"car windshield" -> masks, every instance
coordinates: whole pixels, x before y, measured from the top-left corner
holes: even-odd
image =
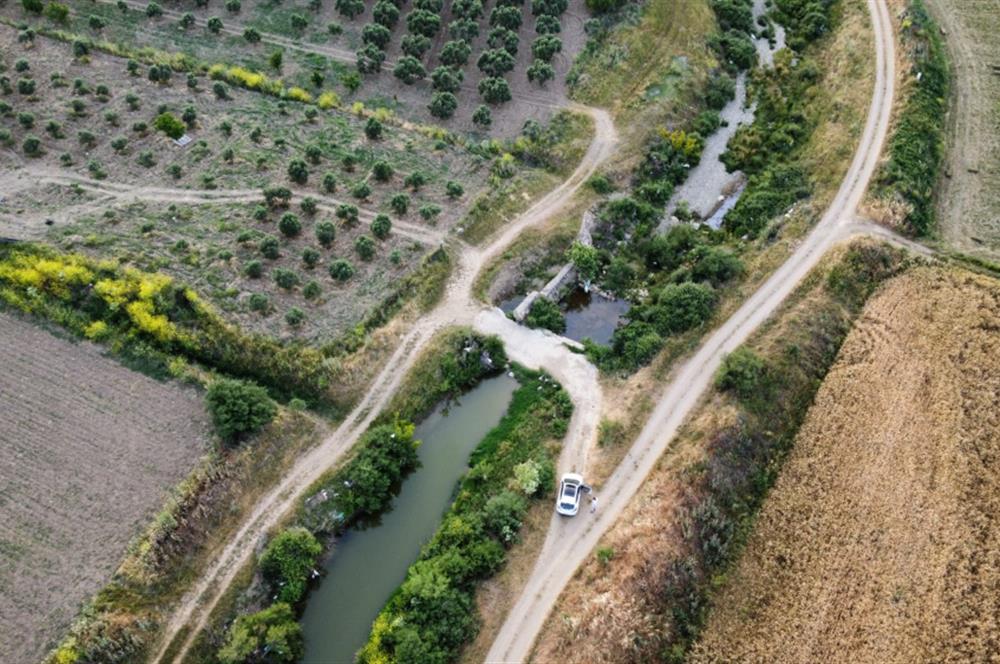
[[[577,487],[574,485],[568,484],[564,486],[563,492],[564,496],[571,499],[575,496]]]

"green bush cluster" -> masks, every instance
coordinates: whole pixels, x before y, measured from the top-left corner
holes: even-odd
[[[506,415],[478,446],[471,458],[471,469],[460,484],[455,502],[401,585],[376,619],[369,640],[359,654],[360,662],[453,662],[460,648],[475,636],[478,626],[474,596],[477,583],[495,573],[504,563],[507,548],[516,541],[529,500],[510,487],[517,467],[530,465],[538,470],[537,497],[549,494],[554,483],[554,467],[544,442],[565,435],[573,407],[568,395],[547,375],[518,370],[522,385],[515,393]]]
[[[937,28],[921,0],[914,0],[909,7],[910,24],[903,32],[904,40],[915,57],[915,69],[920,75],[912,94],[905,103],[889,145],[889,158],[878,180],[883,189],[896,191],[909,206],[905,221],[910,232],[918,236],[928,235],[935,230],[934,191],[944,157],[944,126],[950,90],[950,74],[945,50]]]
[[[272,421],[277,413],[276,405],[263,388],[258,385],[244,381],[231,379],[217,379],[210,384],[206,393],[206,404],[218,434],[225,442],[238,442],[241,438],[254,433]]]
[[[602,271],[598,277],[605,287],[620,293],[633,293],[633,304],[626,316],[627,321],[614,332],[609,348],[587,342],[587,354],[604,370],[632,370],[649,362],[668,338],[698,327],[713,316],[717,300],[717,289],[743,273],[743,264],[739,257],[719,244],[725,235],[704,227],[697,229],[687,224],[676,225],[660,236],[651,231],[659,217],[649,205],[629,198],[621,198],[609,203],[602,212],[602,234],[594,236],[601,249]],[[640,298],[633,291],[640,284],[645,295]]]
[[[564,316],[558,304],[547,298],[540,296],[534,300],[524,321],[525,324],[532,328],[539,328],[546,329],[559,334],[565,332],[566,324]]]
[[[323,547],[313,534],[303,527],[296,526],[283,530],[270,541],[259,558],[259,568],[263,577],[270,585],[271,591],[277,597],[276,601],[294,605],[305,596],[308,582],[322,552]]]

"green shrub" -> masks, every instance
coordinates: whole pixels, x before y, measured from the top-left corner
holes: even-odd
[[[748,401],[760,396],[766,372],[766,366],[764,360],[747,347],[741,346],[732,353],[725,357],[715,377],[715,385],[718,390],[732,390],[742,401]]]
[[[524,320],[525,324],[533,328],[540,328],[547,329],[560,334],[565,331],[566,323],[561,310],[558,305],[545,297],[537,297],[533,302],[527,315]]]
[[[390,234],[392,225],[388,216],[383,214],[378,214],[372,222],[370,229],[375,237],[381,240],[386,239]]]
[[[371,261],[374,257],[376,250],[376,246],[374,240],[367,236],[363,235],[356,238],[354,244],[355,251],[363,261]]]
[[[248,299],[248,306],[251,311],[258,312],[263,312],[268,310],[270,306],[270,301],[267,295],[262,293],[253,293]]]
[[[292,664],[300,660],[304,652],[304,644],[301,628],[290,606],[284,603],[276,603],[258,612],[237,617],[227,632],[225,644],[217,653],[218,660],[223,664],[244,664],[259,660],[260,653],[267,653],[267,662],[274,664]]]
[[[301,527],[293,527],[282,531],[269,542],[259,559],[259,568],[264,578],[270,585],[273,593],[277,595],[277,601],[294,605],[302,599],[305,593],[310,575],[323,551],[322,545],[309,531]]]
[[[266,390],[258,385],[247,381],[230,379],[218,379],[210,384],[206,393],[206,404],[213,421],[217,433],[222,440],[228,443],[238,442],[246,436],[255,433],[272,421],[277,413],[277,406],[268,395]]]
[[[317,241],[324,247],[329,247],[334,243],[336,234],[335,225],[329,221],[321,221],[316,224],[315,231]]]
[[[341,282],[349,280],[354,275],[354,270],[351,264],[347,261],[343,259],[337,259],[332,262],[329,267],[329,273],[332,278]]]
[[[292,306],[285,314],[285,320],[288,325],[292,327],[298,327],[305,321],[306,317],[305,313],[300,308]]]
[[[299,235],[302,229],[302,225],[297,215],[290,212],[286,212],[281,217],[278,224],[278,228],[283,235],[290,238]]]
[[[178,139],[186,133],[186,126],[184,122],[169,112],[163,112],[154,119],[153,124],[154,128],[162,132],[172,139]]]
[[[281,289],[289,290],[294,288],[299,285],[300,279],[297,273],[287,268],[278,267],[274,269],[272,275],[275,282]]]

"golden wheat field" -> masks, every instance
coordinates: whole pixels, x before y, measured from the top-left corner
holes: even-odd
[[[1000,282],[953,269],[918,268],[890,282],[869,303],[822,386],[778,482],[764,506],[744,554],[724,590],[715,597],[709,623],[690,660],[696,662],[1000,662]]]

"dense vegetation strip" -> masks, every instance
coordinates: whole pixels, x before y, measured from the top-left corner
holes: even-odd
[[[330,379],[319,351],[296,345],[285,345],[265,337],[245,334],[228,324],[192,290],[159,273],[149,273],[122,266],[112,261],[96,261],[79,255],[64,254],[39,246],[19,244],[0,247],[0,300],[8,306],[53,321],[83,338],[106,343],[114,352],[154,373],[168,375],[171,362],[178,357],[194,360],[225,374],[253,379],[282,396],[321,399]]]
[[[881,284],[907,267],[907,260],[901,251],[871,243],[852,244],[843,259],[833,266],[804,308],[796,312],[781,339],[767,344],[751,342],[726,358],[716,379],[716,390],[732,394],[731,401],[738,410],[735,423],[712,433],[706,460],[693,469],[685,503],[678,508],[678,517],[683,526],[686,553],[669,563],[663,601],[670,616],[663,656],[667,661],[681,662],[704,625],[714,589],[724,582],[726,573],[739,556],[757,512],[776,479],[816,393],[865,302]]]
[[[881,174],[880,181],[884,193],[893,192],[908,205],[904,221],[907,231],[918,236],[927,236],[935,231],[934,191],[944,157],[944,137],[945,119],[950,91],[950,74],[945,49],[937,27],[921,0],[913,0],[902,25],[901,37],[910,57],[915,78],[889,145],[889,158]]]
[[[721,231],[681,223],[664,234],[657,232],[666,203],[701,157],[705,138],[720,127],[719,112],[734,95],[736,74],[756,64],[755,36],[774,37],[770,15],[758,30],[752,15],[752,3],[742,0],[712,2],[720,30],[708,41],[721,64],[705,81],[698,113],[683,127],[659,129],[633,174],[631,190],[623,197],[608,199],[597,208],[598,222],[594,230],[595,256],[579,252],[572,258],[581,272],[591,273],[602,288],[630,300],[633,305],[607,347],[588,344],[588,355],[605,371],[630,371],[649,362],[669,339],[696,329],[710,321],[727,288],[745,272],[738,252],[743,236],[756,237],[775,216],[812,191],[809,173],[799,157],[819,120],[815,108],[821,69],[810,53],[816,38],[829,32],[831,2],[792,0],[777,3],[772,16],[786,27],[789,47],[778,54],[773,67],[754,69],[752,93],[758,101],[755,122],[738,130],[722,159],[729,169],[746,172],[750,182],[735,208],[728,213]],[[694,220],[686,206],[680,204],[674,214],[683,222]]]
[[[396,662],[417,664],[454,661],[461,647],[473,639],[479,629],[474,597],[478,583],[496,573],[504,563],[507,550],[516,542],[529,501],[544,498],[550,493],[556,471],[547,442],[564,436],[574,406],[565,391],[545,374],[514,368],[522,385],[515,393],[506,415],[475,449],[470,460],[471,469],[460,484],[456,498],[442,524],[408,572],[406,579],[376,619],[368,642],[360,654],[360,660],[370,664]]]

